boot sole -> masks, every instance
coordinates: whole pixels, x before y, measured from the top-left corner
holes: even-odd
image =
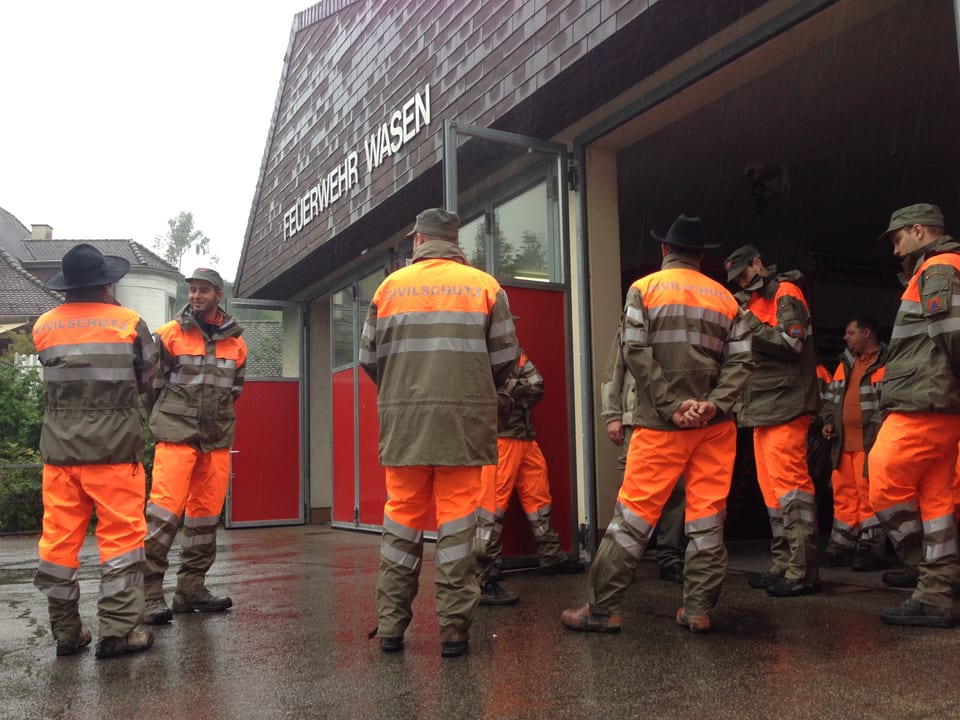
[[[519,601],[519,596],[507,599],[487,599],[481,598],[478,603],[480,606],[507,606],[516,605]]]
[[[232,600],[224,603],[202,605],[180,605],[173,603],[172,612],[178,614],[182,614],[198,612],[204,613],[209,612],[222,612],[231,608],[233,604]]]
[[[148,616],[144,616],[143,623],[149,625],[161,625],[169,623],[173,617],[173,613],[170,609],[160,613],[156,613]]]
[[[947,629],[955,627],[955,621],[951,618],[938,618],[922,616],[920,617],[892,617],[881,615],[881,621],[887,624],[897,626],[909,626]]]

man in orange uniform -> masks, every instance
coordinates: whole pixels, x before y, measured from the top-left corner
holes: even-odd
[[[880,408],[885,416],[869,457],[870,501],[905,565],[919,576],[912,596],[898,607],[881,610],[881,620],[889,624],[945,628],[954,626],[952,585],[957,579],[957,533],[952,490],[960,433],[960,245],[944,232],[944,216],[937,206],[918,203],[895,211],[881,239],[891,239],[895,255],[903,261],[905,288],[895,321],[880,396]]]
[[[573,631],[620,632],[622,622],[620,607],[661,513],[681,473],[686,479],[685,533],[688,539],[684,567],[683,605],[677,610],[676,622],[698,634],[710,630],[709,612],[717,602],[726,570],[727,554],[723,539],[723,525],[736,451],[736,428],[729,413],[751,371],[751,337],[736,301],[724,287],[698,271],[705,247],[700,219],[680,215],[664,237],[653,235],[661,243],[662,269],[635,282],[628,291],[622,323],[625,361],[637,381],[637,401],[625,475],[614,513],[589,571],[590,596],[587,605],[562,612],[561,623]]]
[[[832,442],[831,451],[833,470],[832,479],[834,515],[831,537],[826,549],[827,556],[834,565],[851,565],[854,571],[870,571],[884,568],[886,535],[869,502],[869,483],[866,476],[866,458],[879,430],[881,420],[876,382],[880,379],[888,350],[879,340],[876,322],[868,318],[856,317],[847,324],[844,337],[847,349],[840,357],[821,415],[823,421],[822,436]]]
[[[223,298],[223,279],[214,269],[199,268],[187,279],[189,304],[172,320],[155,333],[160,352],[160,369],[154,386],[157,397],[150,423],[156,447],[150,497],[146,511],[148,534],[145,546],[147,563],[145,623],[156,624],[168,623],[174,613],[225,611],[232,606],[232,598],[215,596],[205,587],[205,577],[216,558],[216,533],[228,486],[230,462],[229,450],[235,434],[234,403],[243,389],[247,351],[240,324],[219,306]],[[184,528],[181,543],[181,561],[171,611],[164,599],[163,578],[168,565],[167,555],[183,515]]]
[[[819,411],[820,401],[817,384],[815,348],[807,302],[799,285],[802,275],[797,271],[778,274],[775,266],[765,267],[758,251],[750,244],[734,251],[724,262],[729,282],[735,282],[742,290],[736,297],[744,304],[745,318],[753,332],[753,355],[756,367],[742,396],[742,405],[737,412],[738,425],[753,429],[758,482],[770,518],[772,563],[769,571],[749,577],[750,585],[777,597],[790,597],[818,592],[820,587],[817,563],[817,510],[814,487],[807,462],[807,438],[813,415]]]
[[[97,517],[96,531],[101,569],[97,658],[109,658],[152,647],[153,635],[138,628],[144,607],[143,574],[145,524],[143,517],[145,478],[141,459],[145,443],[141,414],[141,394],[149,406],[149,389],[156,366],[156,347],[145,323],[136,312],[119,306],[112,294],[112,287],[130,268],[127,259],[102,255],[94,246],[79,243],[62,257],[61,271],[44,283],[51,289],[65,292],[66,302],[41,316],[33,326],[33,339],[44,369],[45,408],[40,444],[43,461],[43,530],[39,545],[40,561],[34,584],[47,595],[50,620],[58,656],[72,655],[91,642],[91,634],[82,627],[79,611],[78,556],[94,509]]]
[[[499,586],[502,549],[501,538],[504,520],[514,488],[535,538],[541,573],[545,575],[582,573],[585,569],[583,563],[568,557],[562,550],[559,537],[552,525],[552,503],[546,462],[537,440],[530,410],[542,399],[544,388],[543,377],[521,348],[519,360],[507,381],[498,391],[498,465],[484,466],[482,475],[483,491],[478,512],[478,581],[481,588],[480,605],[511,605],[518,601],[518,594]]]
[[[493,277],[468,265],[458,245],[459,216],[442,209],[427,209],[418,215],[413,231],[413,264],[389,275],[374,293],[361,337],[360,362],[378,385],[379,451],[381,464],[385,467],[387,496],[377,589],[378,632],[384,653],[403,650],[403,635],[412,618],[412,604],[418,588],[423,548],[423,533],[431,500],[435,497],[438,538],[435,553],[435,588],[443,657],[459,656],[468,650],[470,624],[479,598],[474,545],[482,466],[497,463],[497,388],[504,383],[518,356],[517,340],[505,293]]]

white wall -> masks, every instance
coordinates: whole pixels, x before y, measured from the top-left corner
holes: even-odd
[[[161,273],[150,269],[138,268],[131,268],[130,272],[117,283],[115,291],[116,297],[121,304],[138,312],[147,324],[151,331],[156,329],[171,319],[171,298],[175,299],[178,285],[182,280],[169,273]]]

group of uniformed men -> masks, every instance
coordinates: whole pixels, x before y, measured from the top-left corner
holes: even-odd
[[[152,336],[141,316],[117,303],[112,288],[130,269],[127,259],[107,255],[83,242],[64,254],[60,271],[46,282],[47,287],[64,293],[66,302],[41,316],[33,326],[33,340],[43,366],[45,409],[41,434],[43,525],[35,584],[46,596],[57,656],[74,655],[92,642],[92,633],[83,626],[79,610],[79,553],[94,510],[100,563],[97,659],[111,658],[151,648],[155,636],[141,624],[165,624],[177,613],[226,611],[232,604],[230,597],[214,597],[203,583],[216,555],[216,531],[228,486],[230,448],[235,428],[234,401],[242,390],[247,349],[237,322],[220,307],[224,284],[216,270],[199,268],[187,279],[189,304]],[[184,526],[180,568],[170,610],[162,590],[168,552],[183,517]],[[156,443],[149,502],[142,459],[145,443],[141,404],[150,414],[150,430]]]

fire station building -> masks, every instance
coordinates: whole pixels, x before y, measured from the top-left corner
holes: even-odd
[[[748,241],[760,249],[766,263],[805,273],[819,353],[832,370],[848,316],[864,312],[891,326],[900,292],[891,251],[876,242],[894,208],[917,202],[934,202],[944,209],[948,232],[960,233],[960,62],[958,58],[958,0],[323,0],[295,15],[236,278],[237,316],[262,336],[241,402],[227,519],[230,526],[331,521],[335,527],[376,530],[382,523],[385,490],[377,453],[376,387],[358,366],[359,335],[372,294],[387,273],[407,263],[413,250],[406,237],[419,210],[440,205],[461,214],[461,246],[471,263],[495,275],[508,294],[522,345],[545,379],[546,393],[533,416],[551,475],[555,525],[570,548],[591,545],[612,514],[617,487],[616,454],[599,419],[599,381],[628,286],[659,265],[659,247],[650,230],[663,234],[679,213],[701,216],[709,240],[723,247],[705,260],[704,271],[723,281],[722,257]],[[519,507],[507,521],[506,550],[520,556],[532,549]]]

